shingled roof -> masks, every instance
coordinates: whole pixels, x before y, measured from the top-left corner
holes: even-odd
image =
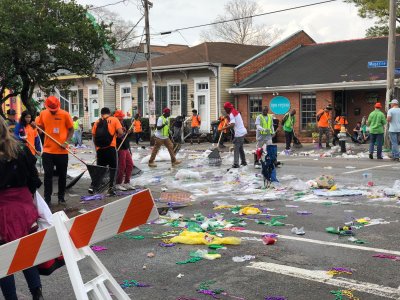
[[[240,83],[236,88],[252,88],[301,85],[354,82],[365,81],[386,80],[386,68],[368,68],[368,62],[375,61],[383,61],[387,59],[387,49],[388,41],[386,36],[379,38],[373,38],[306,45],[301,47],[286,57]],[[396,52],[398,57],[400,54],[400,37],[397,37],[397,47]],[[399,67],[398,62],[395,67]]]
[[[159,67],[175,65],[184,65],[200,63],[220,63],[224,65],[236,66],[261,51],[267,48],[267,46],[244,45],[222,42],[206,42],[190,48],[152,59],[152,67]],[[114,70],[141,68],[147,67],[145,61],[130,65],[124,67],[117,68]]]

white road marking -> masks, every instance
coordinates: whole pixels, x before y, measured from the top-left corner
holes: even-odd
[[[393,165],[378,165],[380,166],[376,166],[368,168],[361,169],[345,172],[342,174],[351,174],[365,171],[379,168],[388,167]]]
[[[328,275],[326,271],[310,270],[289,266],[263,262],[255,262],[247,267],[275,273],[321,283],[340,287],[344,289],[348,289],[375,295],[392,299],[399,299],[400,295],[400,290],[371,283],[363,282],[345,278],[339,279],[339,278]]]
[[[280,159],[277,161],[282,162],[293,161],[302,160],[309,159],[309,157],[304,157],[300,158],[286,159],[280,160]]]
[[[369,247],[362,246],[350,244],[343,244],[325,241],[310,239],[294,236],[290,236],[282,235],[278,234],[278,238],[282,239],[293,240],[301,242],[305,242],[317,244],[325,246],[331,246],[351,249],[356,250],[360,250],[373,252],[400,256],[400,251],[389,250]],[[257,235],[265,235],[270,233],[248,230],[240,230],[239,233],[245,233]]]

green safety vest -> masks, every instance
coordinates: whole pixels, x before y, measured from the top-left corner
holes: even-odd
[[[170,123],[170,118],[166,118],[163,116],[161,116],[162,122],[162,124],[166,124],[166,126],[164,126],[161,130],[161,135],[165,137],[169,137]]]
[[[272,126],[272,115],[268,115],[268,121],[266,120],[264,115],[260,114],[262,115],[259,115],[261,123],[262,124],[260,124],[263,129],[265,129],[260,132],[262,134],[271,134],[272,132],[271,128]]]
[[[283,127],[284,131],[289,132],[293,131],[293,126],[295,122],[295,116],[292,116],[289,114],[285,122]]]

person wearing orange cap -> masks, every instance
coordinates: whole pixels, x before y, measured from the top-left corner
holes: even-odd
[[[229,101],[224,104],[224,109],[229,116],[230,124],[221,129],[223,130],[229,128],[235,130],[235,135],[233,140],[234,148],[234,162],[232,166],[234,168],[239,168],[239,156],[240,158],[242,167],[247,165],[247,164],[243,146],[244,144],[244,138],[247,134],[247,130],[244,125],[241,115],[234,107]]]
[[[44,137],[44,141],[42,159],[44,171],[44,197],[46,202],[50,207],[51,203],[51,197],[53,190],[53,178],[54,166],[56,166],[58,173],[58,204],[65,204],[65,192],[68,163],[68,152],[66,149],[68,146],[68,140],[70,140],[74,132],[72,119],[68,112],[60,108],[60,100],[54,96],[49,96],[44,103],[46,109],[42,111],[36,120],[36,126],[40,127],[46,134],[57,140],[59,145],[47,136]]]
[[[326,148],[329,149],[330,147],[329,143],[330,139],[330,133],[332,129],[331,126],[332,121],[331,112],[334,108],[329,103],[325,108],[320,110],[317,114],[316,116],[317,120],[317,125],[319,129],[319,148],[322,148],[322,136],[325,135],[326,137]]]
[[[136,189],[130,184],[130,180],[133,168],[133,162],[130,147],[129,135],[132,133],[127,125],[123,122],[125,115],[121,110],[115,110],[114,116],[120,121],[124,135],[120,137],[117,137],[118,160],[118,166],[116,183],[115,188],[117,190],[123,191]],[[127,134],[129,136],[124,139]]]
[[[371,139],[370,137],[369,155],[369,159],[373,159],[374,148],[375,142],[377,145],[377,159],[383,159],[382,154],[382,149],[384,137],[384,127],[387,123],[386,118],[384,114],[381,110],[382,106],[378,101],[375,105],[375,110],[369,114],[367,123],[369,127]]]
[[[109,166],[110,178],[108,190],[108,195],[112,196],[116,194],[114,188],[115,172],[117,168],[117,154],[116,147],[117,143],[116,139],[118,135],[118,137],[122,137],[124,133],[120,121],[115,117],[111,116],[111,110],[107,107],[103,107],[101,110],[101,118],[96,121],[93,126],[92,131],[93,141],[96,147],[97,161],[97,165],[104,167]],[[89,194],[94,192],[93,182],[88,190]]]
[[[173,144],[170,138],[170,108],[163,108],[163,114],[158,118],[156,127],[157,129],[155,133],[155,144],[152,151],[149,161],[148,166],[151,167],[155,167],[157,166],[154,161],[158,152],[162,145],[166,147],[169,153],[171,158],[171,162],[172,166],[180,165],[181,161],[177,160],[173,148]]]

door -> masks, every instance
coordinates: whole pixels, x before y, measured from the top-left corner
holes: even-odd
[[[98,89],[96,88],[92,88],[94,89],[89,89],[88,94],[89,92],[89,97],[90,113],[89,117],[91,123],[95,122],[100,116],[99,112],[98,93]]]
[[[201,125],[200,130],[203,132],[209,132],[209,117],[207,105],[207,96],[205,95],[198,95],[197,98],[197,102],[198,114],[200,115],[201,119]]]
[[[123,97],[121,98],[122,110],[124,113],[126,118],[131,118],[132,116],[132,100],[130,96],[126,97]]]

